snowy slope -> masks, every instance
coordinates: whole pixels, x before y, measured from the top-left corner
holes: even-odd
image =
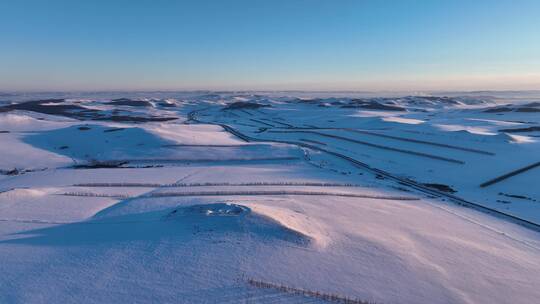
[[[536,161],[539,149],[534,131],[513,133],[499,130],[535,126],[540,120],[533,112],[484,112],[500,105],[497,99],[462,97],[456,98],[336,96],[212,92],[71,96],[65,103],[102,111],[124,110],[123,115],[177,117],[169,121],[118,121],[12,110],[0,114],[0,188],[0,303],[84,303],[328,303],[314,294],[329,294],[379,303],[534,303],[540,296],[540,233],[517,222],[461,206],[441,197],[435,197],[375,173],[329,153],[307,147],[311,145],[361,161],[401,177],[455,191],[454,195],[539,223],[538,167],[481,189],[480,183]],[[246,142],[217,124],[225,124],[253,138],[292,142]],[[287,286],[289,291],[256,287],[249,280]],[[291,292],[292,288],[312,291],[312,297]],[[309,145],[299,148],[298,141]],[[115,98],[121,105],[110,104]]]

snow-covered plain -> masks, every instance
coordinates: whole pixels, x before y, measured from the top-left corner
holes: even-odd
[[[526,94],[490,96],[486,92],[440,96],[379,97],[352,93],[221,93],[206,92],[124,93],[5,95],[0,116],[0,303],[326,303],[326,299],[254,286],[252,280],[377,303],[536,303],[540,297],[540,232],[533,227],[540,222],[540,165],[482,188],[482,183],[540,161],[540,107],[537,96]],[[517,218],[504,217],[461,206],[445,195],[432,195],[352,163],[347,157],[406,181],[413,181]],[[524,227],[519,219],[532,223]]]

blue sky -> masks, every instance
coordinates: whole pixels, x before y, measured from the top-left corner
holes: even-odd
[[[473,1],[405,0],[348,1],[344,0],[216,0],[170,1],[160,0],[104,1],[50,0],[46,1],[0,0],[0,90],[116,90],[241,89],[376,90],[435,90],[540,89],[540,0],[477,0]]]

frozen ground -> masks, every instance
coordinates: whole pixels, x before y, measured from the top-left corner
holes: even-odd
[[[540,296],[540,165],[540,104],[534,92],[494,94],[488,92],[444,94],[448,96],[380,97],[355,93],[221,93],[205,92],[2,95],[0,115],[0,303],[55,303],[59,302],[118,303],[331,303],[320,294],[335,294],[334,302],[344,298],[384,303],[535,303]],[[469,208],[456,203],[460,199],[480,206]]]

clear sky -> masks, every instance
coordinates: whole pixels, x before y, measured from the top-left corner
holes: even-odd
[[[194,0],[190,1],[142,0],[0,0],[0,90],[120,90],[239,89],[378,90],[439,90],[540,89],[540,0],[350,0]]]

